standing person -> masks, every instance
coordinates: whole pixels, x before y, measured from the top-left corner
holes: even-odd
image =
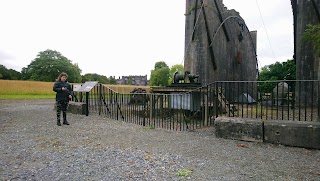
[[[58,76],[52,90],[56,92],[56,96],[57,114],[57,125],[60,126],[61,126],[60,119],[61,111],[62,109],[63,115],[63,124],[65,125],[69,125],[68,120],[67,122],[67,117],[66,113],[69,101],[70,99],[71,101],[72,97],[73,94],[71,85],[67,82],[67,79],[68,75],[64,72],[63,72]]]

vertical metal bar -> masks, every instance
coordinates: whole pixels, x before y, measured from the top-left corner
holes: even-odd
[[[93,107],[95,107],[95,111],[97,111],[98,107],[98,90],[99,88],[97,84],[94,89],[95,92],[94,95],[95,106]]]
[[[134,119],[134,123],[137,124],[138,124],[137,115],[138,108],[136,107],[138,107],[137,102],[134,102],[133,107],[134,105],[134,113],[133,111],[134,115],[133,113]],[[135,92],[134,94],[135,98],[137,95]]]
[[[153,110],[153,94],[150,94],[150,108],[149,112],[150,110],[149,115],[150,122],[154,121],[153,120],[152,118]],[[153,124],[153,125],[156,129],[156,125]]]
[[[290,84],[288,83],[287,99],[286,103],[287,101],[287,110],[288,114],[287,115],[289,121],[290,119]]]
[[[275,119],[273,117],[274,111],[274,107],[275,101],[273,89],[270,91],[272,91],[271,94],[271,120]],[[272,82],[269,83],[272,85]],[[274,87],[273,85],[272,87]]]
[[[89,92],[86,92],[86,116],[90,115],[89,114]]]
[[[205,113],[204,118],[204,122],[203,126],[207,126],[208,124],[208,104],[209,100],[208,102],[209,96],[208,97],[209,93],[209,85],[206,86],[205,97],[205,110],[204,115]]]
[[[305,106],[304,104],[305,112],[305,116],[304,114],[305,118],[304,121],[306,121],[307,115],[307,93],[308,85],[306,81],[305,82],[305,88],[304,92],[305,98]]]
[[[164,101],[163,103],[164,99],[164,95],[163,93],[160,97],[159,107],[160,117],[161,121],[164,122],[164,110],[165,112],[164,107]]]
[[[248,119],[248,109],[249,103],[250,103],[248,99],[249,95],[249,89],[248,91],[249,87],[248,89],[249,85],[248,87],[249,82],[245,82],[247,88],[246,92],[247,96],[246,100],[247,98],[247,103],[246,110],[247,114],[246,112],[246,116]]]
[[[218,105],[219,107],[219,82],[215,82],[215,87],[216,85],[215,92],[215,97],[214,95],[215,99],[215,102],[214,100],[215,106],[214,104],[215,114],[215,118],[217,118],[219,114],[218,112],[219,110]]]
[[[130,122],[133,123],[135,122],[135,115],[134,117],[135,113],[135,104],[134,99],[135,98],[131,97],[132,98],[131,109],[131,117]],[[133,96],[133,94],[130,95]]]
[[[154,125],[157,125],[158,122],[156,116],[157,112],[156,107],[157,101],[157,97],[156,99],[157,95],[155,94],[154,93],[153,104],[153,113],[152,117],[153,119]],[[158,127],[161,127],[159,125],[158,123]]]
[[[104,96],[104,88],[105,88],[103,84],[101,87],[101,114],[104,114],[105,116],[104,107],[105,109],[104,102],[103,101],[105,97]]]
[[[180,115],[183,121],[182,122],[183,126],[186,124],[187,126],[188,122],[187,124],[187,120],[184,110],[183,112],[183,108],[182,105],[183,107],[182,94],[181,93],[177,94],[177,99],[179,97],[178,101],[181,103],[177,105],[180,105],[180,108],[176,108],[181,111],[180,112],[181,115]],[[185,128],[183,127],[183,131]]]
[[[295,108],[296,94],[297,85],[297,81],[296,80],[294,81],[293,82],[294,87],[293,85],[294,88],[293,91],[291,105],[292,103],[292,107],[293,111],[292,109],[293,117],[293,122],[295,119]]]
[[[116,110],[116,120],[119,120],[119,112],[117,108],[118,98],[118,93],[116,93],[116,98],[115,102]]]
[[[317,111],[318,116],[317,120],[319,123],[320,119],[320,80],[317,81],[318,87],[317,85],[318,88],[317,93],[316,93],[318,98],[317,107],[318,108]]]
[[[214,101],[213,96],[214,96],[213,93],[214,88],[213,90],[213,88],[214,84],[210,84],[209,93],[208,91],[209,98],[209,102],[208,100],[209,106],[209,112],[208,117],[209,115],[208,119],[209,121],[209,125],[213,125],[214,118],[213,113],[213,99]]]
[[[183,104],[182,97],[181,93],[180,92],[177,96],[177,103],[178,101],[181,103],[177,104],[181,106],[178,108],[177,109],[178,114],[180,117],[182,121],[183,130],[186,130],[187,128],[187,123],[188,125],[187,120],[185,113],[182,108],[182,102]]]
[[[299,105],[298,103],[299,107],[298,105],[299,109],[298,108],[299,112],[299,114],[298,118],[299,116],[299,121],[301,121],[301,81],[299,81],[299,91],[298,89],[299,93],[298,98],[299,96],[298,100],[299,98]]]
[[[268,120],[268,101],[266,101],[266,120]],[[266,96],[266,92],[263,92],[263,96],[261,102],[261,107],[263,107],[262,101],[263,101],[264,96]]]
[[[110,109],[110,114],[111,112],[110,117],[111,118],[115,118],[113,117],[114,115],[114,108],[113,110],[114,106],[113,98],[112,94],[113,95],[111,90],[109,89],[108,88],[108,92],[109,100],[108,100],[110,107],[109,105]]]
[[[101,111],[102,107],[101,104],[102,106],[102,84],[99,84],[99,115],[101,115],[102,109]]]
[[[260,100],[260,106],[261,104],[261,99],[259,99],[259,95],[261,94],[261,85],[262,83],[261,82],[257,82],[257,89],[256,96],[257,102],[255,108],[256,106],[255,111],[256,109],[256,115],[255,116],[257,120],[258,116],[258,104]]]
[[[260,102],[260,119],[263,119],[263,107],[261,103],[263,94],[264,91],[261,89],[260,90],[259,98]],[[257,113],[258,115],[258,112]]]
[[[283,82],[282,86],[281,97],[282,95],[281,100],[281,113],[282,111],[281,116],[282,119],[280,120],[284,120],[284,105],[285,99],[284,95],[285,97],[284,90],[285,82]]]
[[[277,115],[276,119],[278,120],[278,116],[279,104],[279,93],[278,95],[279,91],[279,90],[278,86],[279,84],[277,81],[276,90],[277,90],[276,95],[276,101],[277,99],[276,103],[277,109],[276,108]]]
[[[243,100],[239,100],[238,102],[239,108],[241,103],[241,116],[243,119],[243,102],[242,104]],[[238,82],[238,92],[237,96],[238,96],[242,95],[242,91],[240,86],[240,82]]]
[[[143,126],[146,126],[145,111],[146,113],[146,99],[145,94],[141,95],[143,96],[143,100],[142,98],[143,104],[143,108],[142,112],[143,120]]]
[[[314,81],[309,82],[311,83],[311,120],[309,121],[313,121],[313,110],[314,106],[313,99],[315,97],[314,92]]]
[[[254,85],[255,85],[253,81],[251,82],[251,92],[252,92],[252,96],[254,96],[254,88],[253,87],[254,87]],[[250,106],[250,110],[251,110],[251,115],[250,115],[250,118],[253,118],[253,106],[252,106],[253,104]],[[255,82],[257,86],[257,82]],[[256,105],[258,102],[256,102]],[[258,101],[258,100],[257,100]]]
[[[231,97],[231,99],[234,99],[235,95],[234,97],[234,92],[231,87],[232,87],[232,83],[230,82],[226,83],[224,83],[228,85],[228,95],[224,95],[224,97]],[[233,103],[234,105],[233,101],[229,101],[228,104],[228,116],[231,117],[230,114],[231,116],[231,111],[233,115],[232,115],[234,118],[234,113],[235,115],[233,107],[234,106]]]
[[[148,100],[146,113],[146,117],[149,113],[149,116],[147,118],[149,127],[151,125],[152,125],[150,118],[150,114],[151,104],[150,99],[151,101],[151,95],[153,94],[149,93],[147,94],[148,98],[147,96]],[[153,127],[155,127],[154,125]]]
[[[124,103],[124,93],[120,93],[121,97],[120,108],[122,119],[124,122],[126,119],[126,114],[125,116],[126,113]]]
[[[124,119],[127,123],[128,121],[128,94],[127,93],[123,93],[123,102],[124,100],[123,105],[123,109],[124,113],[123,113],[125,118]]]

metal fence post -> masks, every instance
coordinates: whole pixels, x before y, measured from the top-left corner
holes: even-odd
[[[99,108],[99,115],[101,115],[102,109],[102,85],[100,82],[99,87],[100,85],[99,90],[99,102],[98,100]]]
[[[119,117],[118,103],[118,93],[116,93],[116,102],[115,100],[116,104],[116,112],[117,110],[116,115],[116,119],[119,120],[118,116]]]
[[[205,105],[205,123],[204,123],[206,127],[208,124],[208,85],[207,85],[204,97]]]
[[[320,122],[320,79],[318,79],[318,88],[317,92],[318,102],[317,106],[318,105],[317,109],[318,117],[318,122]]]
[[[89,114],[89,92],[86,92],[86,116],[90,115]]]
[[[153,118],[152,120],[153,114],[153,107],[154,109],[153,104],[153,94],[150,94],[150,116],[149,114],[150,118],[150,123],[152,123],[152,122]],[[155,125],[154,124],[154,126],[155,126]]]

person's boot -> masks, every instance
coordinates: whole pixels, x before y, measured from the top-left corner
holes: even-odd
[[[63,124],[68,125],[69,125],[68,121],[67,120],[67,113],[65,112],[61,113],[63,114]]]
[[[64,119],[63,124],[65,125],[69,125],[69,124],[66,119],[65,121]]]
[[[67,113],[63,112],[63,124],[65,125],[69,125],[69,124],[66,118],[66,114]]]
[[[60,119],[57,119],[57,125],[60,126],[61,126]]]

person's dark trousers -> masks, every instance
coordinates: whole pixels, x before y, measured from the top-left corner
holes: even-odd
[[[61,114],[61,110],[63,114],[63,124],[68,125],[70,124],[67,122],[67,118],[66,113],[68,105],[68,102],[64,101],[58,101],[56,102],[57,106],[57,125],[60,126],[61,126],[60,120]]]

